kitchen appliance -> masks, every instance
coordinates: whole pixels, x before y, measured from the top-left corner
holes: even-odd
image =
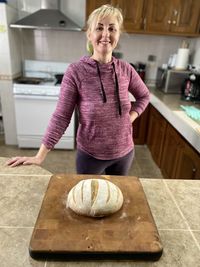
[[[181,92],[182,98],[182,99],[195,102],[200,102],[200,72],[199,74],[194,72],[195,73],[191,72],[190,73],[187,78],[186,78],[182,84]]]
[[[12,28],[16,28],[35,29],[42,29],[46,30],[51,29],[58,30],[79,31],[81,31],[81,28],[75,23],[70,19],[63,14],[60,10],[61,10],[60,4],[60,0],[41,0],[41,9],[40,9],[34,13],[27,16],[19,20],[14,23],[10,24],[11,29]]]
[[[189,56],[189,48],[179,48],[178,51],[175,64],[175,69],[180,70],[186,70],[188,68]]]
[[[23,77],[20,77],[14,81],[13,89],[16,121],[17,138],[19,147],[32,148],[36,148],[40,147],[42,139],[51,116],[55,109],[59,94],[60,89],[60,85],[56,76],[63,74],[69,65],[69,63],[66,63],[43,61],[24,60]],[[74,149],[75,116],[73,115],[71,121],[65,133],[55,147],[55,148],[70,149]]]
[[[160,67],[159,66],[157,70],[156,81],[156,87],[165,93],[172,94],[172,93],[177,94],[181,94],[181,88],[183,81],[187,78],[190,71],[184,70],[166,69],[164,69]]]
[[[51,178],[35,225],[33,231],[29,247],[30,255],[34,258],[45,258],[75,260],[95,260],[99,259],[104,260],[129,260],[134,259],[143,260],[157,260],[161,257],[163,249],[159,234],[141,184],[137,177],[129,176],[124,176],[123,179],[119,176],[115,176],[81,175],[76,175],[54,174]],[[97,179],[108,179],[120,188],[124,197],[124,202],[122,208],[117,212],[109,216],[101,218],[94,218],[78,215],[66,207],[66,202],[67,196],[72,187],[76,185],[81,180],[89,178]]]
[[[189,58],[189,52],[190,54],[189,47],[189,43],[185,40],[183,40],[181,46],[178,50],[175,64],[175,69],[180,70],[187,70],[188,66]]]
[[[136,62],[135,64],[131,63],[130,63],[133,68],[134,66],[134,68],[137,72],[142,80],[145,81],[146,66],[147,65],[141,62]]]

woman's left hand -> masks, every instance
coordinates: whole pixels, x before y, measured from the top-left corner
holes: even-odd
[[[130,114],[130,118],[132,124],[138,116],[138,113],[135,111],[131,111]]]

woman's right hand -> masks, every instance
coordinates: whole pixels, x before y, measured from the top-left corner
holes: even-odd
[[[40,158],[36,156],[32,157],[28,157],[16,156],[18,157],[13,157],[6,162],[7,165],[11,167],[15,167],[19,165],[33,165],[31,164],[39,165],[41,164],[43,160]]]
[[[14,167],[20,165],[33,165],[31,164],[39,165],[43,162],[46,157],[47,154],[50,150],[46,148],[44,144],[42,144],[38,152],[35,156],[31,157],[20,157],[22,156],[13,157],[5,163],[8,165],[12,167]]]

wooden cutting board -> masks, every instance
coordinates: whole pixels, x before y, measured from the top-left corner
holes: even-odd
[[[71,260],[104,259],[125,259],[158,260],[162,254],[163,249],[157,229],[141,184],[138,178],[131,176],[120,176],[76,175],[56,174],[51,177],[31,238],[29,250],[32,257],[37,258],[46,257],[51,258]],[[103,218],[92,218],[75,214],[72,210],[66,208],[66,201],[68,193],[73,186],[83,179],[90,179],[92,178],[106,179],[117,185],[122,191],[124,198],[124,202],[122,208],[114,214]]]

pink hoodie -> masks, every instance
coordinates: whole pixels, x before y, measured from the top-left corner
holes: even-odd
[[[113,57],[111,62],[106,64],[100,64],[88,56],[84,56],[79,62],[73,63],[69,66],[63,77],[59,98],[56,109],[52,116],[49,124],[43,139],[43,143],[48,149],[52,149],[59,140],[70,122],[73,111],[77,107],[79,119],[79,125],[77,135],[77,148],[89,154],[98,159],[107,160],[123,157],[133,149],[132,125],[130,119],[130,111],[134,110],[140,115],[145,109],[149,102],[149,92],[146,86],[132,66],[128,63]],[[131,107],[128,91],[137,99]]]

